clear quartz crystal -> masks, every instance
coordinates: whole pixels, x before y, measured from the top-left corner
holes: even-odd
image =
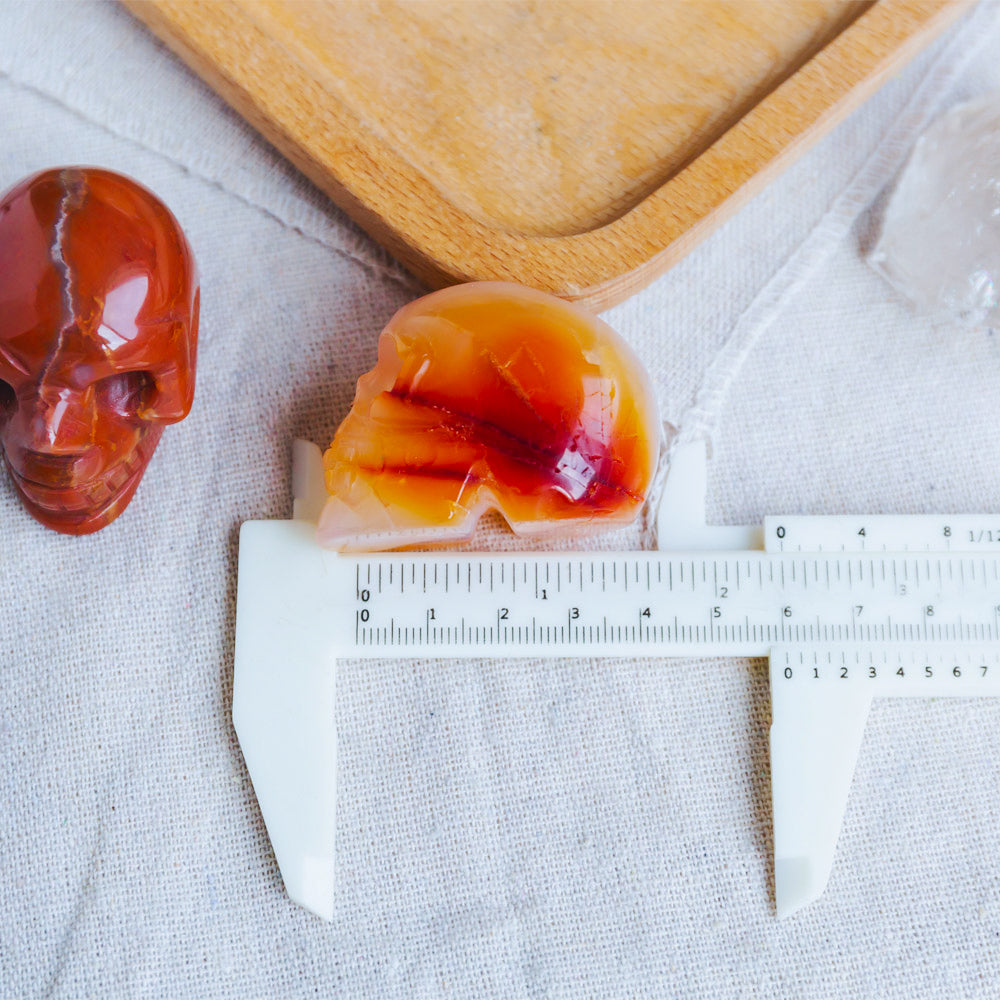
[[[938,119],[918,140],[885,212],[880,238],[868,258],[872,266],[897,289],[921,308],[936,313],[945,313],[970,326],[994,325],[1000,321],[1000,93],[955,107]]]

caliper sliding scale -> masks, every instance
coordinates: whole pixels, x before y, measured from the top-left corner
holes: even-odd
[[[679,656],[769,657],[772,710],[770,737],[776,913],[784,918],[819,896],[826,887],[870,702],[881,696],[970,696],[1000,694],[1000,516],[769,516],[761,527],[709,527],[705,525],[706,459],[702,443],[675,449],[658,517],[659,552],[510,554],[449,552],[341,556],[315,544],[315,524],[324,496],[319,448],[297,441],[293,453],[294,520],[244,523],[240,538],[233,704],[235,726],[287,891],[292,899],[328,920],[333,917],[336,783],[335,682],[337,658]]]

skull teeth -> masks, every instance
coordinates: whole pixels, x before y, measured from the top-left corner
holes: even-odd
[[[127,459],[117,464],[114,468],[107,470],[102,478],[72,487],[55,487],[40,483],[15,475],[25,492],[46,506],[52,506],[73,513],[103,506],[119,495],[135,473],[143,465],[134,453]]]

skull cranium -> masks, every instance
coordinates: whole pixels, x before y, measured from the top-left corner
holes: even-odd
[[[86,167],[47,170],[23,180],[0,199],[0,447],[16,488],[29,512],[44,525],[64,533],[83,534],[98,530],[118,516],[131,500],[165,425],[187,416],[193,400],[199,295],[194,259],[180,226],[164,204],[136,182],[108,171]]]

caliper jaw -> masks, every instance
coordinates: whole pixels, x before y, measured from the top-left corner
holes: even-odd
[[[333,918],[337,756],[335,720],[336,638],[324,624],[330,616],[323,614],[322,601],[337,556],[320,548],[315,541],[315,521],[321,505],[322,469],[319,448],[306,442],[296,442],[293,459],[294,520],[245,522],[240,533],[233,695],[233,722],[288,895],[296,902],[327,920]]]

